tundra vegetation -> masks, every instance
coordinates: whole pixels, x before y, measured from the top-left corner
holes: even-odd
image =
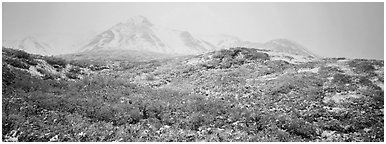
[[[384,142],[384,125],[383,60],[346,59],[342,58],[328,58],[302,63],[292,63],[282,60],[271,60],[269,55],[263,51],[247,48],[234,48],[198,55],[142,61],[115,60],[114,62],[99,62],[91,60],[73,60],[35,55],[12,49],[3,48],[2,63],[2,141],[38,142],[53,141],[67,142],[113,141],[136,142],[146,141],[179,142],[204,141],[279,142],[303,141],[310,142]]]

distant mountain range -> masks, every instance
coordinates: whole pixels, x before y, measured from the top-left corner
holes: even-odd
[[[51,45],[32,36],[29,36],[21,40],[15,41],[3,40],[3,46],[24,50],[31,53],[46,55],[54,55],[70,53],[90,53],[99,51],[124,50],[146,51],[167,54],[185,55],[188,54],[197,54],[222,49],[226,49],[232,47],[244,47],[264,49],[282,53],[286,53],[294,55],[317,57],[318,56],[299,44],[293,41],[285,39],[277,39],[262,43],[245,41],[235,36],[227,35],[213,35],[209,36],[193,34],[187,31],[178,30],[160,27],[150,22],[146,17],[140,16],[129,18],[127,21],[118,23],[107,30],[82,42],[77,41],[67,45],[69,45],[67,50],[63,50],[63,48],[55,47],[55,42],[51,42]]]
[[[14,48],[23,50],[27,52],[35,54],[48,55],[55,53],[55,49],[48,44],[44,42],[40,41],[36,38],[32,36],[28,36],[20,40],[15,40],[11,41],[3,40],[3,46],[6,47]]]

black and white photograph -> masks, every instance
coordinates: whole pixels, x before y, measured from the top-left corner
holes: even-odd
[[[384,2],[239,2],[235,1],[197,2],[12,2],[2,1],[2,120],[2,142],[384,142]]]

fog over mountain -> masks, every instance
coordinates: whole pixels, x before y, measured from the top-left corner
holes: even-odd
[[[178,30],[169,28],[161,27],[154,24],[147,18],[143,16],[136,16],[130,18],[125,21],[118,23],[107,30],[99,34],[79,43],[78,41],[71,42],[67,39],[67,48],[59,48],[54,46],[62,45],[63,41],[54,41],[45,42],[31,36],[29,36],[20,41],[3,41],[4,46],[24,50],[31,53],[46,55],[54,55],[72,53],[86,53],[104,50],[130,50],[177,55],[198,54],[221,49],[227,49],[233,47],[245,47],[265,49],[280,52],[297,55],[319,57],[295,42],[285,39],[277,39],[269,41],[265,43],[253,42],[242,40],[236,36],[222,34],[216,35],[209,35],[197,34],[182,30]]]

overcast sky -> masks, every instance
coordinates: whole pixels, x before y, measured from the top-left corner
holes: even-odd
[[[360,58],[383,59],[384,52],[384,8],[383,3],[3,3],[2,20],[3,40],[10,39],[19,39],[27,35],[46,35],[65,34],[72,35],[97,34],[106,30],[119,22],[124,21],[134,16],[141,15],[147,17],[153,24],[181,30],[186,30],[194,33],[209,34],[227,34],[237,36],[245,40],[257,42],[265,42],[277,38],[286,38],[297,42],[319,55],[327,57],[339,57]]]

